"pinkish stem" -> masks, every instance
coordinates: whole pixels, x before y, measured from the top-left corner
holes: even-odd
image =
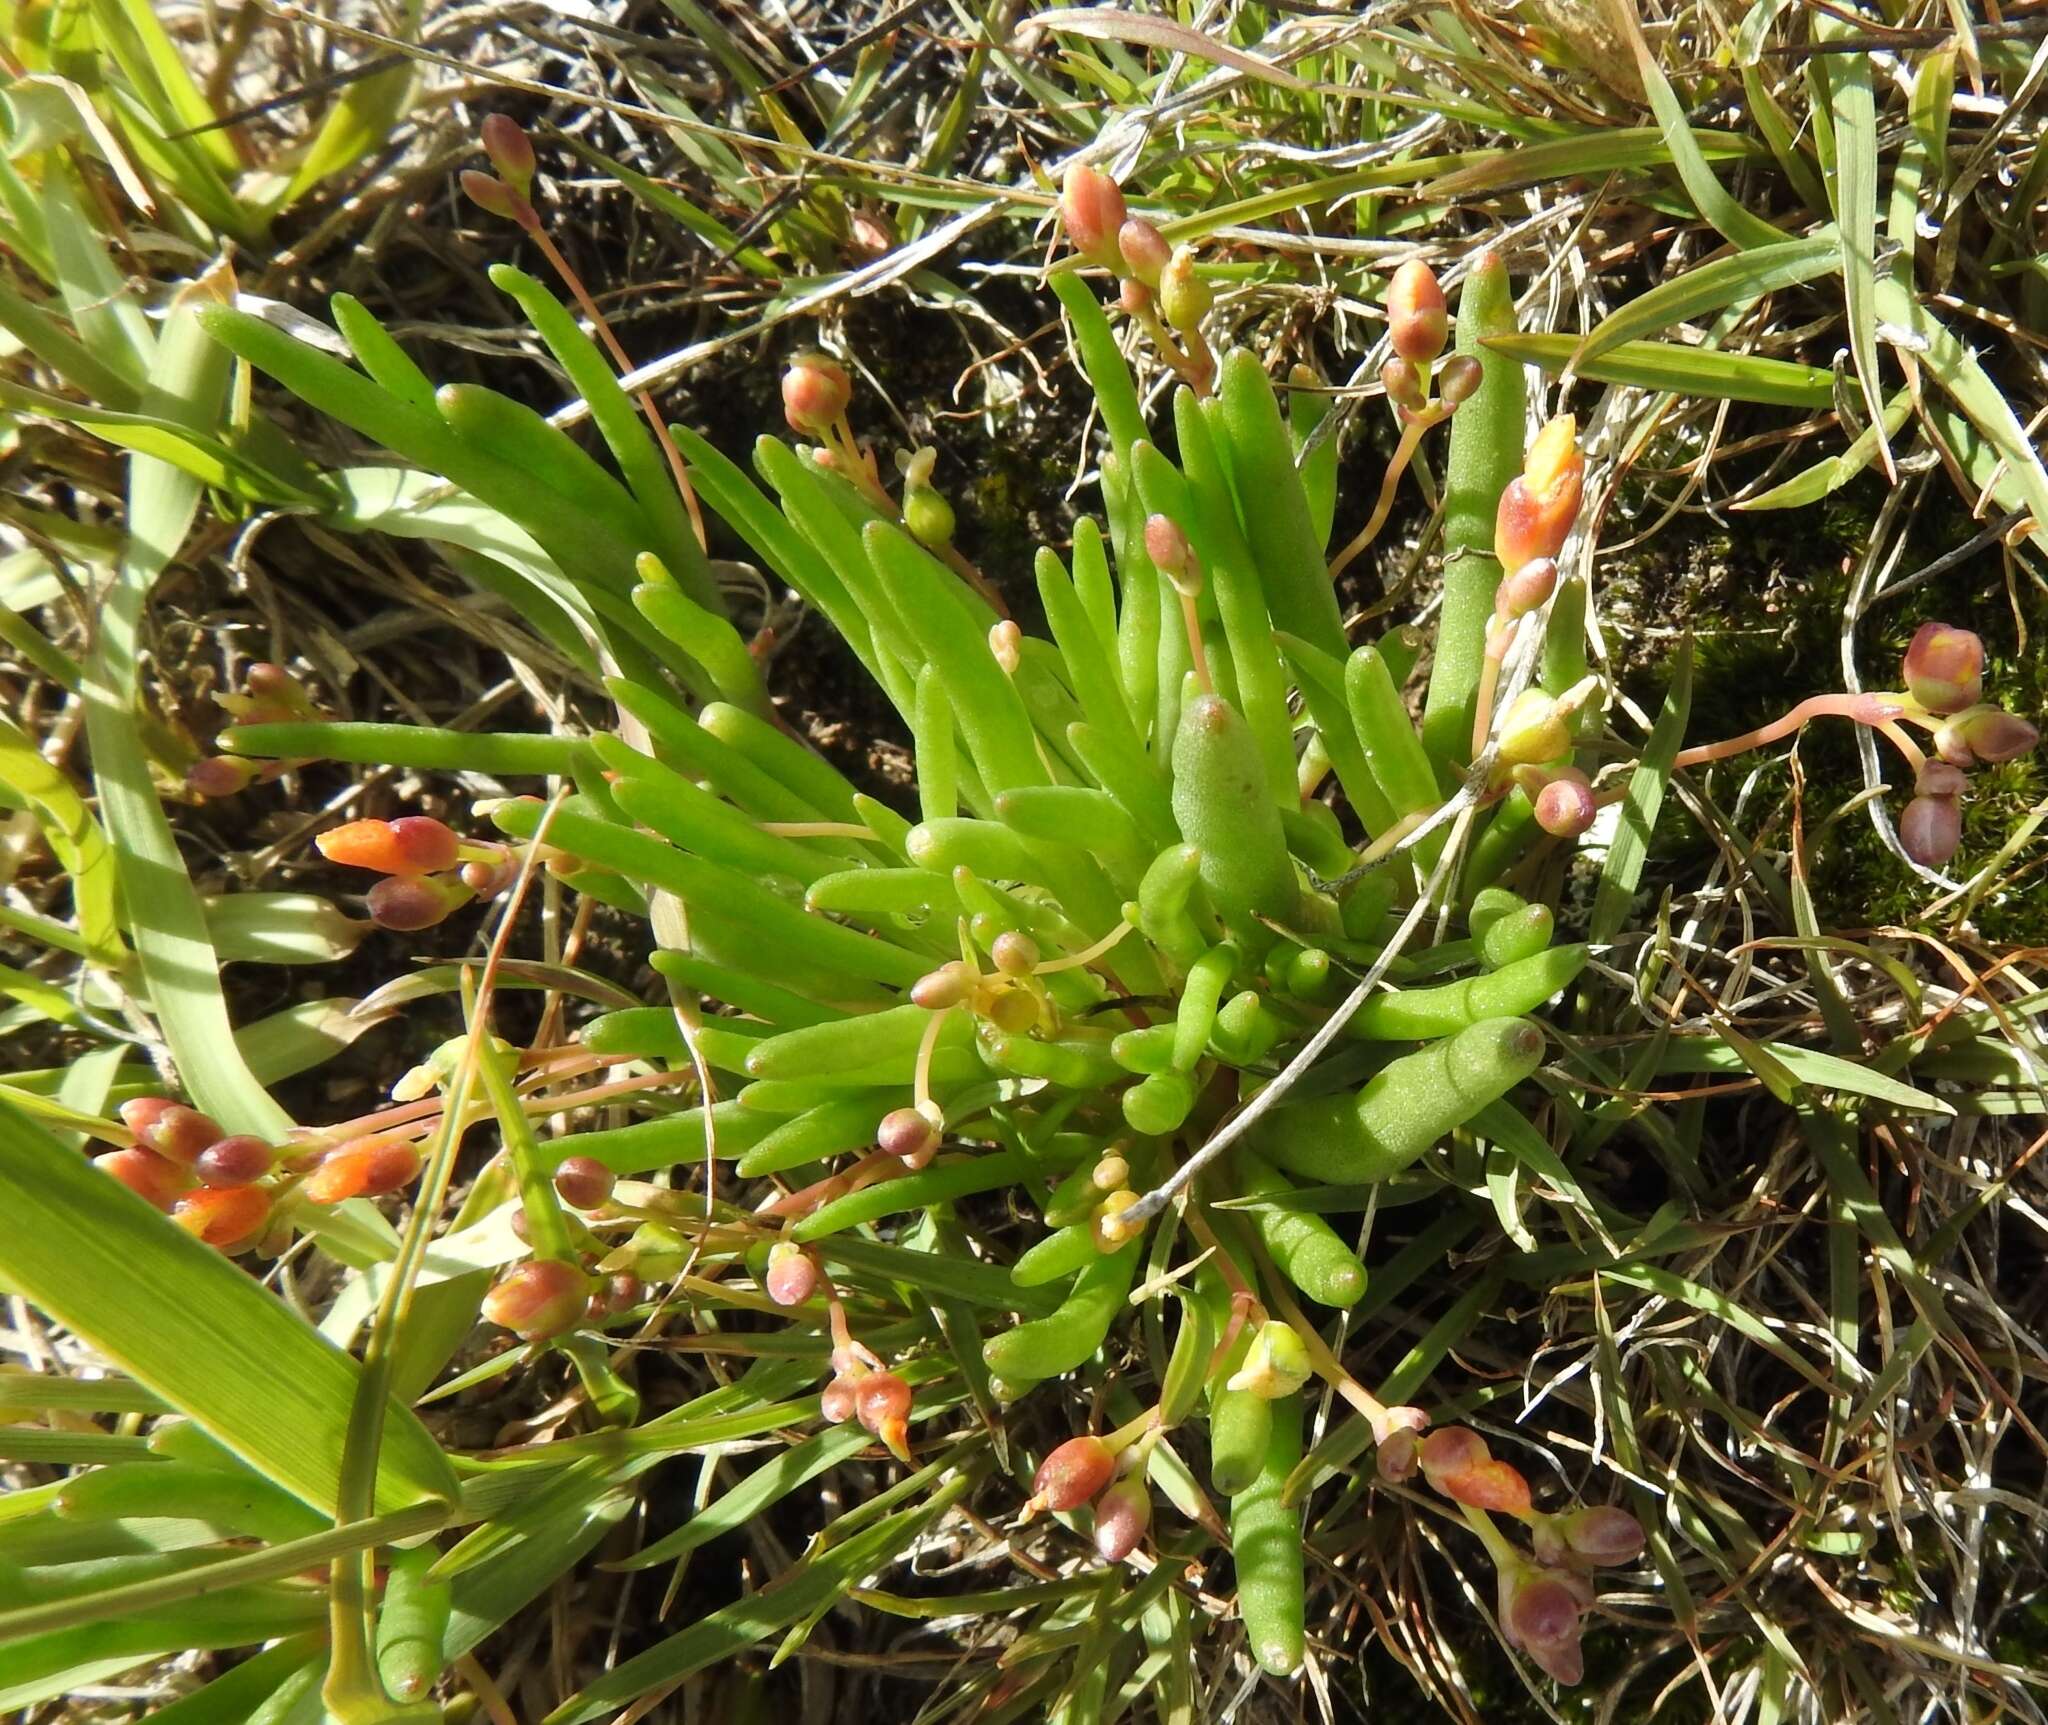
[[[1674,758],[1673,767],[1690,767],[1721,760],[1778,742],[1818,717],[1840,717],[1883,730],[1908,710],[1905,702],[1895,695],[1866,693],[1817,695],[1798,704],[1776,721],[1735,737],[1682,751]]]

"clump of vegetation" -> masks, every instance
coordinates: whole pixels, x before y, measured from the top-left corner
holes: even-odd
[[[1455,308],[1426,256],[1401,256],[1346,384],[1270,351],[1230,297],[1262,268],[1203,236],[1315,201],[1322,161],[1274,204],[1221,202],[1204,124],[1165,168],[1140,147],[1124,185],[1077,159],[1056,195],[1066,252],[1045,270],[1088,407],[1072,538],[1003,568],[931,441],[868,437],[870,355],[827,328],[779,371],[786,429],[750,452],[668,421],[575,265],[525,131],[492,115],[464,195],[547,259],[568,299],[503,263],[489,273],[573,387],[592,439],[472,380],[437,383],[362,300],[335,295],[331,331],[249,295],[216,263],[140,321],[88,227],[24,254],[50,294],[8,324],[48,388],[9,400],[129,447],[125,510],[83,662],[18,618],[7,645],[86,711],[96,802],[10,728],[0,760],[72,897],[5,913],[39,954],[7,982],[27,1021],[138,1036],[0,1090],[0,1268],[72,1369],[0,1375],[21,1489],[0,1513],[0,1697],[31,1708],[166,1655],[224,1654],[172,1717],[516,1717],[495,1676],[530,1609],[669,1569],[669,1596],[547,1690],[550,1725],[649,1712],[684,1683],[752,1707],[850,1621],[866,1648],[938,1646],[933,1718],[1189,1718],[1229,1681],[1298,1713],[1371,1624],[1429,1691],[1493,1713],[1496,1678],[1623,1685],[1690,1667],[1777,1713],[1884,1689],[1858,1636],[1909,1614],[1890,1580],[1925,1557],[1908,1513],[1946,1466],[1888,1449],[1866,1499],[1854,1448],[1953,1365],[1990,1415],[2006,1317],[1953,1285],[2011,1176],[1953,1172],[2039,1099],[2025,961],[1950,938],[1931,983],[1906,938],[1844,939],[1814,918],[1796,742],[1814,721],[1849,720],[1889,868],[1972,902],[2038,824],[1979,794],[1966,831],[1994,860],[1952,883],[1971,772],[2021,773],[2039,733],[1988,697],[1984,639],[1936,618],[1896,630],[1900,688],[1806,694],[1739,736],[1688,744],[1694,661],[1681,642],[1646,714],[1611,682],[1593,572],[1624,451],[1585,379],[1648,397],[1834,408],[1852,443],[1747,501],[1805,508],[1892,454],[1909,414],[1982,495],[2022,508],[2043,481],[2004,399],[1871,245],[1877,132],[1865,54],[1812,73],[1840,226],[1800,240],[1730,198],[1647,43],[1517,36],[1547,66],[1591,53],[1611,95],[1524,141],[1549,171],[1656,169],[1735,249],[1565,335],[1519,328],[1509,239],[1459,257]],[[138,725],[150,589],[207,506],[254,531],[285,511],[341,546],[417,538],[594,696],[539,730],[364,721],[287,652],[247,665],[210,753]],[[373,1103],[281,1108],[279,1086],[334,1052],[330,1019],[236,1023],[220,964],[340,959],[375,926],[374,966],[475,934],[470,958],[379,981],[372,1011],[453,1009]],[[163,803],[221,814],[370,776],[394,789],[311,817],[279,851],[361,884],[367,925],[303,895],[197,895]],[[788,724],[781,624],[808,614],[911,744],[895,788],[836,767]],[[1211,52],[1270,97],[1259,135],[1281,139],[1313,118],[1316,81],[1164,18],[1052,13],[1116,87]],[[1849,373],[1663,334],[1835,270],[1852,320]],[[895,243],[837,184],[741,234],[682,204],[748,273]],[[1412,624],[1344,615],[1398,527],[1441,591]],[[209,98],[159,83],[151,170],[199,161]],[[1912,333],[1935,386],[1886,402],[1859,310]],[[1946,163],[1934,111],[1958,59],[1917,70],[1899,174]],[[1708,877],[1646,891],[1665,805],[1681,801]],[[2027,1588],[2013,1527],[1981,1528],[2007,1609]],[[1743,36],[1745,93],[1776,116],[1764,21]],[[702,1580],[706,1546],[754,1537],[748,1586]],[[1506,52],[1428,23],[1415,40],[1474,66]],[[1338,458],[1361,411],[1384,458],[1359,483]],[[1749,830],[1760,750],[1793,803]],[[647,1478],[681,1456],[701,1464],[687,1514]],[[330,419],[382,451],[364,466],[324,464]],[[249,244],[291,199],[218,205]],[[701,7],[681,7],[729,66],[749,58]],[[1436,164],[1478,196],[1515,163]],[[1358,74],[1342,45],[1294,59],[1321,80]],[[1655,115],[1640,138],[1607,124],[1614,96]],[[677,194],[598,157],[653,208]],[[1796,133],[1768,151],[1803,192]]]

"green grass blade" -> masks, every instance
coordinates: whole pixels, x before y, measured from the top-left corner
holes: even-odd
[[[1627,343],[1651,336],[1702,315],[1753,302],[1764,295],[1832,272],[1841,262],[1841,249],[1832,237],[1825,235],[1744,251],[1686,271],[1622,305],[1586,335],[1572,359],[1573,369],[1583,372],[1590,361]]]
[[[1717,349],[1648,341],[1628,341],[1588,362],[1572,365],[1578,340],[1568,334],[1535,333],[1491,338],[1487,345],[1556,375],[1571,367],[1588,380],[1704,397],[1810,409],[1825,409],[1833,406],[1833,379],[1824,368]]]
[[[1878,362],[1875,253],[1878,206],[1878,139],[1872,60],[1866,51],[1827,56],[1836,144],[1835,203],[1849,342],[1870,423],[1879,430],[1878,459],[1888,475],[1893,472],[1893,459],[1883,432],[1884,399]],[[1837,15],[1822,11],[1814,19],[1817,42],[1853,35],[1860,27]]]

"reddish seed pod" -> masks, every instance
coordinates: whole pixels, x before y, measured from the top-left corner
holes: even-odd
[[[936,1148],[940,1137],[939,1129],[915,1106],[893,1110],[883,1118],[877,1129],[877,1146],[884,1152],[908,1160],[927,1155]]]
[[[173,1104],[154,1115],[146,1127],[137,1130],[138,1144],[181,1166],[190,1166],[204,1150],[223,1137],[222,1129],[212,1118],[188,1107]]]
[[[248,1186],[268,1175],[276,1164],[276,1151],[266,1140],[250,1135],[234,1135],[217,1140],[202,1152],[193,1163],[193,1171],[207,1187],[234,1188]]]
[[[416,932],[439,924],[451,913],[470,901],[473,895],[468,887],[444,877],[391,875],[375,883],[366,895],[366,906],[373,921],[381,928],[395,932]]]
[[[1975,764],[1996,765],[2015,760],[2030,752],[2040,741],[2036,726],[1991,704],[1977,704],[1951,716],[1934,735],[1937,752],[1944,761],[1963,769]]]
[[[1556,587],[1557,566],[1553,558],[1542,558],[1527,564],[1505,576],[1496,592],[1496,615],[1504,620],[1517,619],[1538,609],[1548,602]]]
[[[1213,304],[1213,293],[1197,273],[1194,254],[1190,247],[1183,245],[1175,249],[1161,278],[1158,290],[1159,308],[1169,324],[1184,335],[1195,333]]]
[[[184,1170],[146,1149],[132,1148],[103,1153],[94,1158],[94,1165],[158,1209],[168,1210],[173,1202],[190,1184]]]
[[[1144,523],[1144,542],[1146,553],[1157,569],[1182,592],[1199,592],[1201,583],[1200,571],[1191,545],[1180,526],[1165,514],[1151,514]]]
[[[393,820],[361,819],[316,836],[315,844],[329,861],[398,876],[423,875],[451,869],[458,863],[461,840],[445,823],[429,816],[406,816]]]
[[[1118,245],[1125,268],[1143,287],[1156,289],[1173,249],[1156,226],[1142,217],[1132,216],[1124,221],[1118,232]]]
[[[1441,1476],[1431,1475],[1431,1484],[1443,1494],[1457,1502],[1488,1511],[1518,1516],[1527,1513],[1532,1505],[1527,1480],[1509,1463],[1492,1457],[1461,1470]]]
[[[1523,473],[1502,492],[1496,519],[1495,554],[1503,569],[1516,569],[1539,558],[1558,556],[1580,507],[1585,462],[1575,443],[1576,421],[1570,414],[1553,417],[1530,446]]]
[[[1093,1500],[1108,1485],[1114,1473],[1116,1457],[1102,1437],[1085,1434],[1062,1443],[1045,1457],[1033,1477],[1033,1500],[1041,1507],[1058,1513],[1074,1509]]]
[[[143,1096],[129,1099],[121,1104],[117,1112],[119,1120],[138,1138],[168,1111],[180,1106],[173,1098],[157,1096]]]
[[[1580,1645],[1580,1622],[1583,1611],[1591,1604],[1591,1591],[1582,1578],[1565,1571],[1535,1567],[1519,1561],[1502,1569],[1499,1579],[1499,1620],[1510,1643],[1520,1647],[1552,1677],[1569,1687],[1583,1678],[1583,1660]]]
[[[858,1382],[854,1379],[843,1374],[832,1378],[820,1396],[820,1415],[829,1423],[842,1424],[854,1418],[857,1411]]]
[[[522,197],[529,194],[537,163],[531,140],[523,127],[509,116],[501,113],[492,113],[485,117],[481,126],[481,139],[486,153],[498,175]]]
[[[555,1188],[562,1201],[578,1211],[594,1211],[609,1201],[616,1183],[616,1175],[606,1164],[590,1156],[571,1156],[558,1165],[554,1177]]]
[[[617,1272],[608,1277],[599,1298],[603,1299],[608,1313],[614,1315],[630,1310],[640,1302],[645,1291],[641,1278],[632,1272]]]
[[[1918,628],[1902,659],[1902,673],[1907,690],[1926,711],[1939,715],[1953,714],[1980,701],[1985,654],[1982,639],[1971,631],[1930,620]]]
[[[928,1010],[937,1011],[965,1003],[974,991],[975,979],[962,962],[953,960],[922,976],[911,986],[910,997],[913,1003]]]
[[[534,1259],[515,1266],[489,1290],[482,1301],[482,1315],[487,1321],[513,1331],[524,1340],[541,1340],[572,1328],[586,1311],[590,1293],[590,1278],[577,1266],[557,1260]]]
[[[516,222],[525,228],[537,225],[537,218],[529,201],[510,186],[493,176],[476,170],[463,170],[457,178],[461,189],[470,200],[489,213]]]
[[[207,1244],[231,1255],[256,1244],[271,1216],[271,1195],[261,1189],[247,1185],[228,1188],[203,1187],[179,1197],[171,1208],[172,1220]]]
[[[1434,1481],[1438,1475],[1458,1472],[1490,1458],[1490,1450],[1482,1436],[1469,1428],[1447,1425],[1428,1432],[1422,1440],[1418,1458],[1423,1471]]]
[[[239,757],[218,755],[199,759],[186,771],[185,782],[187,789],[197,796],[212,799],[234,795],[246,789],[262,770],[260,763]]]
[[[1021,978],[1034,973],[1040,961],[1041,954],[1036,942],[1029,936],[1017,931],[1005,931],[991,944],[990,957],[997,970],[1011,978]]]
[[[1129,316],[1139,316],[1152,306],[1155,292],[1143,282],[1133,277],[1127,277],[1119,285],[1117,304]]]
[[[791,360],[781,379],[781,393],[787,424],[800,435],[817,437],[826,434],[846,412],[851,402],[852,382],[846,370],[828,354],[814,351],[799,354]]]
[[[1534,799],[1534,817],[1542,830],[1555,837],[1574,838],[1589,830],[1598,814],[1598,806],[1589,785],[1577,773],[1559,773],[1543,786]]]
[[[1419,365],[1431,364],[1443,351],[1448,333],[1448,316],[1444,295],[1433,270],[1420,259],[1410,259],[1399,267],[1388,286],[1386,304],[1390,341],[1397,355]]]
[[[1439,398],[1447,407],[1455,409],[1475,394],[1484,378],[1480,361],[1469,355],[1457,354],[1443,361],[1437,372],[1436,387]]]
[[[422,1162],[414,1144],[398,1138],[372,1136],[347,1142],[329,1153],[304,1181],[302,1189],[309,1201],[334,1204],[351,1198],[381,1196],[398,1190],[416,1179]]]
[[[1070,165],[1064,177],[1060,202],[1061,217],[1071,246],[1090,261],[1114,269],[1121,269],[1123,261],[1118,250],[1119,234],[1127,218],[1127,206],[1117,183],[1093,167],[1079,162]]]
[[[771,1248],[763,1286],[779,1306],[792,1307],[803,1304],[816,1292],[820,1279],[819,1265],[802,1248],[789,1241],[779,1241]]]
[[[1947,863],[1960,847],[1961,817],[1959,800],[1951,796],[1916,796],[1905,806],[1898,823],[1899,840],[1907,856],[1923,867],[1937,868]]]
[[[1150,1525],[1153,1505],[1146,1481],[1141,1472],[1133,1472],[1109,1486],[1097,1501],[1094,1522],[1094,1539],[1099,1555],[1108,1563],[1121,1563],[1134,1551]]]
[[[1421,408],[1424,400],[1424,381],[1420,370],[1414,362],[1397,355],[1387,360],[1380,368],[1380,380],[1387,397],[1397,406],[1411,411]]]
[[[1967,787],[1967,777],[1959,768],[1937,759],[1929,759],[1922,762],[1916,773],[1915,794],[1932,797],[1959,797]]]
[[[875,1371],[860,1380],[856,1392],[856,1415],[866,1429],[878,1433],[885,1422],[906,1419],[911,1407],[912,1393],[907,1383],[893,1371]]]
[[[1646,1542],[1643,1527],[1634,1515],[1616,1505],[1596,1505],[1583,1507],[1558,1518],[1558,1530],[1571,1553],[1595,1565],[1620,1565],[1632,1562],[1643,1551]]]

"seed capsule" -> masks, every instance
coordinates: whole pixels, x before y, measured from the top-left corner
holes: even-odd
[[[1436,374],[1437,395],[1445,406],[1455,409],[1475,394],[1483,380],[1483,368],[1478,360],[1469,355],[1457,354],[1443,361]]]
[[[481,139],[486,153],[498,175],[522,197],[529,195],[536,166],[536,158],[530,138],[522,126],[508,115],[493,112],[485,117],[481,126]]]
[[[1411,259],[1400,266],[1390,282],[1385,302],[1391,343],[1397,355],[1418,365],[1427,365],[1441,355],[1449,332],[1446,302],[1434,271],[1421,259]]]
[[[216,1188],[234,1188],[247,1186],[267,1176],[275,1166],[276,1152],[266,1140],[250,1135],[234,1135],[217,1140],[206,1148],[193,1163],[193,1171],[206,1186]]]
[[[1315,1373],[1306,1345],[1287,1322],[1270,1319],[1259,1328],[1239,1370],[1226,1382],[1230,1391],[1247,1392],[1269,1401],[1282,1399],[1303,1387]]]
[[[375,1197],[397,1191],[416,1179],[422,1162],[414,1145],[402,1139],[374,1136],[347,1142],[326,1155],[305,1181],[301,1190],[311,1202],[336,1203],[358,1197]]]
[[[848,1376],[840,1375],[833,1378],[821,1394],[820,1405],[821,1416],[829,1423],[842,1424],[854,1418],[857,1410],[857,1382]]]
[[[1148,1487],[1141,1473],[1133,1472],[1109,1486],[1101,1495],[1095,1508],[1094,1539],[1099,1555],[1108,1563],[1121,1563],[1134,1551],[1150,1525],[1153,1507]]]
[[[1542,557],[1555,558],[1562,549],[1579,508],[1583,488],[1584,460],[1575,443],[1576,421],[1570,414],[1551,419],[1529,448],[1523,473],[1505,487],[1498,506],[1494,550],[1501,567],[1511,570]]]
[[[366,906],[373,921],[380,927],[393,932],[416,932],[439,924],[474,896],[466,886],[443,877],[391,875],[375,883],[366,895]]]
[[[940,1129],[916,1107],[894,1109],[882,1119],[877,1129],[877,1146],[884,1152],[912,1161],[919,1157],[927,1157],[938,1147]]]
[[[1158,291],[1160,309],[1173,329],[1184,333],[1195,332],[1213,304],[1213,293],[1197,274],[1192,250],[1185,245],[1175,249],[1162,275]]]
[[[789,1307],[800,1305],[813,1296],[821,1279],[817,1262],[791,1241],[778,1241],[770,1250],[764,1285],[771,1298],[779,1305]]]
[[[140,1145],[181,1166],[190,1166],[204,1150],[224,1136],[222,1129],[211,1117],[183,1105],[173,1103],[148,1117],[146,1126],[135,1128]]]
[[[178,1198],[171,1208],[172,1219],[203,1242],[231,1255],[256,1243],[271,1215],[272,1197],[260,1188],[247,1185],[228,1188],[201,1187]]]
[[[1380,369],[1380,381],[1387,396],[1395,405],[1412,411],[1421,408],[1424,400],[1424,381],[1420,370],[1413,361],[1396,355],[1385,362]]]
[[[1542,830],[1555,837],[1574,838],[1589,830],[1597,816],[1598,806],[1590,787],[1581,774],[1561,772],[1543,785],[1534,799],[1534,817]]]
[[[1645,1548],[1645,1535],[1641,1524],[1633,1514],[1615,1505],[1586,1506],[1559,1518],[1556,1527],[1571,1552],[1588,1562],[1599,1565],[1619,1565],[1632,1562]]]
[[[147,1149],[131,1148],[104,1153],[94,1157],[94,1165],[158,1209],[168,1210],[176,1198],[189,1187],[190,1181],[183,1169]]]
[[[1104,1440],[1092,1434],[1068,1439],[1045,1456],[1034,1476],[1032,1505],[1056,1512],[1066,1512],[1090,1502],[1108,1485],[1114,1472],[1116,1456]]]
[[[580,1268],[562,1261],[534,1259],[515,1266],[485,1294],[482,1304],[482,1316],[488,1321],[511,1330],[526,1341],[545,1339],[570,1328],[586,1313],[591,1280]]]
[[[1901,845],[1908,857],[1923,867],[1937,868],[1948,862],[1960,847],[1961,817],[1959,800],[1952,796],[1916,796],[1906,806],[1899,819],[1898,830]]]
[[[1981,638],[1970,631],[1930,620],[1918,628],[1903,657],[1902,672],[1907,691],[1930,713],[1946,716],[1971,706],[1981,699],[1985,651]]]
[[[1144,218],[1132,216],[1123,223],[1118,233],[1118,242],[1125,268],[1144,287],[1156,289],[1173,250],[1156,226]]]
[[[1121,269],[1123,262],[1118,250],[1118,235],[1128,216],[1124,198],[1115,181],[1086,163],[1075,162],[1068,167],[1063,180],[1060,204],[1061,220],[1072,248],[1090,261],[1111,269]]]
[[[845,369],[828,355],[817,351],[797,355],[790,363],[781,380],[781,394],[787,423],[799,434],[816,437],[827,433],[845,413],[851,401],[852,383]]]
[[[616,1175],[606,1164],[589,1156],[573,1156],[566,1159],[557,1167],[554,1177],[555,1188],[564,1203],[577,1210],[588,1211],[596,1210],[609,1201],[616,1183]]]

